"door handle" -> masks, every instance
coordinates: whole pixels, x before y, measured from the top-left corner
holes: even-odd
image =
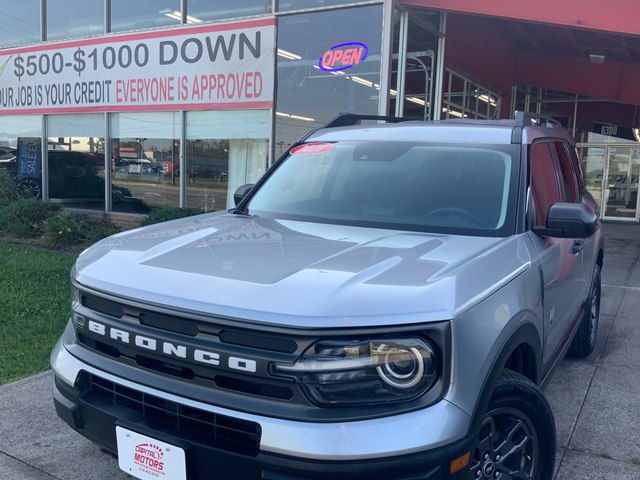
[[[577,239],[579,240],[575,240],[572,246],[570,251],[572,255],[578,254],[583,248],[585,243],[583,239]]]

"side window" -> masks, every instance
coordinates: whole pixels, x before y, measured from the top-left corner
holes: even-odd
[[[535,219],[531,219],[535,226],[545,226],[547,214],[551,205],[560,201],[560,197],[554,164],[550,150],[550,145],[544,142],[540,142],[533,145],[531,149],[530,160],[530,167],[531,179],[530,183],[531,195],[535,210]]]
[[[555,141],[550,144],[557,160],[558,171],[560,180],[563,199],[562,201],[575,203],[577,200],[578,194],[576,178],[571,160],[566,150],[564,142],[560,141]]]

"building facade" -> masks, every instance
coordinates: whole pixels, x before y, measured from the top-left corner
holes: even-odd
[[[561,8],[549,0],[519,6],[510,1],[432,0],[379,0],[345,3],[338,0],[172,0],[162,3],[144,0],[29,0],[22,4],[3,2],[4,29],[0,33],[0,167],[10,170],[23,194],[63,204],[67,208],[124,216],[145,214],[160,206],[197,207],[209,212],[231,208],[236,187],[256,181],[299,137],[342,113],[394,115],[417,119],[466,118],[508,118],[522,110],[547,114],[561,121],[576,137],[588,187],[601,203],[604,217],[638,221],[638,186],[640,175],[639,116],[640,28],[629,19],[640,18],[640,3],[620,0],[604,7],[592,0],[564,2]]]

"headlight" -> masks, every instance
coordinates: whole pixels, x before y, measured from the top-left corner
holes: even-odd
[[[406,401],[420,396],[432,387],[438,376],[438,364],[435,350],[427,341],[416,338],[389,338],[357,341],[322,341],[311,346],[294,365],[274,364],[273,374],[294,378],[313,403],[323,406],[335,406],[373,404]]]
[[[79,315],[75,312],[76,307],[80,306],[80,294],[77,288],[72,285],[71,287],[71,291],[70,295],[71,299],[71,314],[73,323],[76,327],[83,328],[85,324],[85,319],[83,316]]]
[[[71,309],[74,310],[80,303],[80,296],[79,291],[75,286],[71,285],[70,295],[71,305]]]

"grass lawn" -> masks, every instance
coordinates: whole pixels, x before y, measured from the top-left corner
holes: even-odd
[[[77,257],[33,248],[0,242],[0,385],[44,371],[49,368],[49,355],[55,343],[62,332],[70,314],[70,271]]]

